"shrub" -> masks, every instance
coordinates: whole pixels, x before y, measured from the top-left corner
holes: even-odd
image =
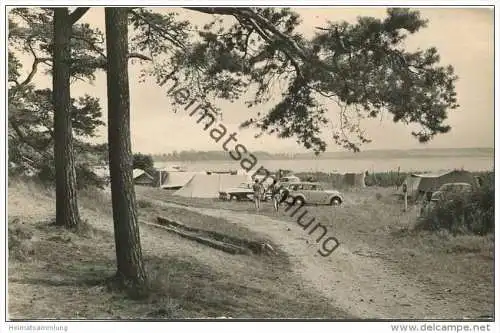
[[[133,153],[133,168],[135,169],[139,169],[147,171],[148,170],[154,169],[154,163],[153,159],[151,155],[139,153],[135,153],[134,155]]]
[[[387,171],[389,172],[368,173],[365,178],[365,182],[366,186],[394,187],[401,186],[408,173],[399,173],[395,171]]]
[[[153,207],[152,203],[148,201],[144,200],[137,200],[137,206],[142,209],[144,209]]]
[[[9,219],[8,226],[8,249],[9,259],[19,260],[20,261],[27,261],[34,252],[33,245],[31,240],[33,236],[33,232],[26,226],[17,218]]]
[[[494,231],[494,187],[492,182],[486,182],[480,189],[469,194],[451,197],[447,200],[438,203],[435,208],[429,211],[423,215],[417,225],[417,229],[428,230],[440,230],[444,229],[448,230],[454,234],[460,234],[471,233],[480,235],[484,235]]]
[[[75,168],[77,184],[77,189],[81,190],[86,189],[91,187],[95,187],[103,189],[106,184],[106,180],[98,176],[87,166],[83,164],[77,164]],[[44,165],[36,175],[43,184],[55,185],[55,170],[54,166]]]

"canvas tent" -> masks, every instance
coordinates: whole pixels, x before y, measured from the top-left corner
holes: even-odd
[[[167,181],[167,178],[168,172],[161,170],[156,169],[154,173],[154,178],[155,178],[154,182],[154,186],[157,187],[159,187]]]
[[[210,198],[217,198],[219,195],[219,191],[232,187],[235,187],[242,183],[251,182],[251,177],[244,175],[216,174],[195,174],[189,182],[180,189],[172,194],[175,195],[185,197]]]
[[[160,187],[164,189],[179,189],[186,185],[195,175],[206,174],[206,172],[181,172],[173,171],[171,172],[164,172],[165,177],[162,177],[162,181]]]
[[[365,181],[365,172],[363,172],[358,174],[354,173],[348,173],[344,174],[343,179],[343,184],[350,187],[357,187],[361,188],[366,186]]]
[[[422,195],[428,192],[434,192],[440,188],[443,184],[450,183],[454,183],[458,182],[471,184],[475,189],[478,186],[476,178],[470,172],[463,170],[455,170],[439,174],[409,174],[402,184],[406,184],[408,195],[411,199],[418,199]]]
[[[133,169],[133,174],[134,184],[139,185],[155,186],[154,185],[154,177],[152,176],[148,173],[143,170],[139,169]]]

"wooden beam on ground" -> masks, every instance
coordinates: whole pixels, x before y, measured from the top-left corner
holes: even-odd
[[[274,250],[270,245],[265,242],[261,242],[239,238],[231,236],[214,231],[206,230],[187,226],[179,222],[167,219],[163,217],[157,217],[158,224],[165,226],[170,227],[181,229],[184,231],[199,233],[207,235],[215,240],[223,243],[245,248],[258,255],[271,252],[271,253],[275,254]]]
[[[250,250],[248,249],[219,241],[212,240],[207,238],[194,235],[189,233],[183,232],[174,228],[153,223],[141,221],[141,223],[173,233],[174,233],[184,238],[195,241],[201,244],[232,254],[249,254]]]

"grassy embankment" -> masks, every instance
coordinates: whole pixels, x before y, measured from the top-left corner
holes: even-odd
[[[141,224],[141,239],[146,266],[150,279],[150,294],[146,297],[138,299],[109,288],[105,281],[115,273],[116,263],[109,194],[91,191],[79,195],[82,218],[86,221],[80,230],[73,232],[52,225],[55,210],[55,196],[53,190],[44,188],[34,183],[9,180],[8,209],[9,213],[8,232],[9,240],[8,275],[9,319],[54,319],[153,318],[157,319],[215,317],[220,316],[246,318],[309,318],[313,317],[328,318],[348,317],[348,315],[334,308],[289,273],[288,258],[283,254],[269,257],[252,255],[233,255],[207,247],[161,230]],[[140,221],[153,221],[160,215],[195,227],[201,225],[239,237],[250,239],[262,239],[263,235],[257,235],[244,228],[235,226],[222,219],[211,218],[182,209],[163,209],[157,206],[140,202]]]
[[[121,293],[108,289],[103,280],[115,273],[115,259],[111,212],[108,195],[98,192],[81,193],[80,198],[83,218],[87,220],[84,228],[74,233],[50,225],[54,215],[54,192],[32,183],[9,181],[9,312],[11,318],[172,318],[216,316],[245,317],[344,317],[348,316],[322,301],[322,297],[305,288],[302,283],[290,277],[287,257],[281,253],[278,257],[233,256],[142,225],[141,236],[147,268],[151,278],[152,295],[145,299],[132,299]],[[364,189],[346,190],[346,206],[334,209],[330,207],[308,207],[309,213],[356,254],[381,258],[393,270],[424,284],[436,296],[463,303],[472,315],[491,315],[494,303],[493,266],[494,240],[492,227],[477,234],[478,229],[449,227],[462,223],[418,223],[414,211],[402,213],[402,204],[393,196],[394,188],[369,187]],[[173,197],[169,191],[138,187],[140,220],[152,222],[159,215],[192,226],[225,233],[230,236],[258,240],[267,238],[222,219],[208,217],[180,208],[165,209],[152,203],[148,199],[177,202],[182,205],[236,210],[255,213],[250,202],[221,202],[217,200]],[[494,192],[491,187],[474,201],[486,212],[494,212],[489,204]],[[295,220],[282,212],[276,214],[268,202],[259,213],[294,224]],[[477,214],[485,224],[493,226],[492,214]],[[359,249],[368,247],[368,252]]]
[[[492,316],[494,307],[494,185],[492,173],[483,188],[472,195],[469,203],[459,202],[443,208],[449,213],[438,215],[439,219],[417,218],[418,207],[410,206],[410,212],[403,212],[403,204],[395,194],[395,188],[370,187],[359,189],[345,189],[346,204],[342,207],[335,208],[328,206],[308,206],[308,215],[323,225],[345,245],[360,255],[380,258],[395,271],[412,279],[417,283],[425,285],[438,298],[449,299],[462,304],[465,312],[477,316]],[[255,214],[255,210],[251,202],[224,202],[214,199],[184,198],[173,196],[171,191],[156,189],[140,188],[139,192],[142,196],[194,207],[228,209]],[[283,212],[275,213],[270,203],[265,203],[259,213],[264,215],[296,224],[294,218]],[[463,219],[466,212],[476,212]]]

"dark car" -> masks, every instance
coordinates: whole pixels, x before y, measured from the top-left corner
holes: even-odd
[[[467,183],[447,183],[442,185],[438,190],[431,194],[429,200],[424,201],[424,205],[421,210],[421,215],[429,212],[435,208],[439,203],[444,201],[451,200],[458,196],[464,196],[472,192],[473,188],[471,184]]]

